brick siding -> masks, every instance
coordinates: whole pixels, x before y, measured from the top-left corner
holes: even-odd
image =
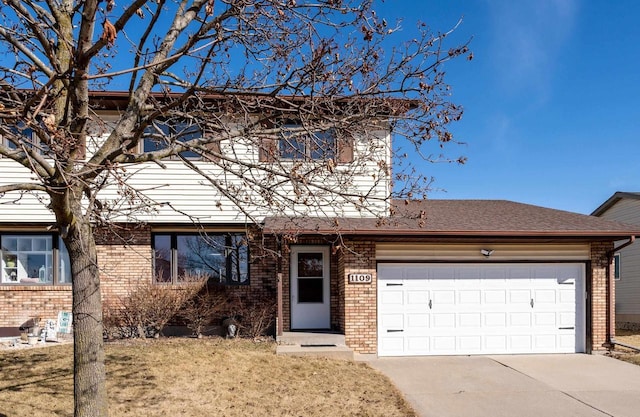
[[[377,273],[376,268],[375,241],[354,241],[345,243],[348,248],[342,251],[344,266],[340,277],[341,283],[339,287],[344,289],[344,331],[346,344],[356,352],[366,354],[373,354],[377,352]],[[371,274],[373,278],[371,284],[348,284],[348,274]]]
[[[377,353],[377,281],[375,251],[375,242],[371,240],[345,241],[345,248],[330,251],[331,285],[331,327],[344,333],[347,345],[359,353]],[[113,302],[125,296],[134,288],[142,283],[151,282],[153,272],[152,267],[151,230],[147,227],[136,227],[120,231],[118,240],[103,230],[96,234],[98,247],[98,260],[101,275],[103,300]],[[276,300],[277,290],[277,273],[282,271],[283,283],[283,326],[285,330],[290,330],[290,246],[284,244],[279,247],[274,237],[265,236],[251,242],[250,286],[228,286],[228,290],[248,298],[257,297]],[[0,286],[0,327],[17,326],[34,317],[56,319],[58,311],[71,311],[71,285],[49,286]],[[591,322],[591,350],[598,351],[605,350],[608,334],[613,334],[612,317],[607,307],[608,293],[614,289],[607,286],[607,270],[609,260],[606,255],[614,245],[609,242],[593,242],[591,246],[590,296]],[[348,284],[348,274],[372,274],[372,284]],[[331,246],[330,242],[321,237],[297,239],[296,244]]]
[[[607,302],[609,298],[609,289],[607,283],[607,269],[611,260],[607,256],[607,252],[613,249],[613,243],[609,242],[595,242],[591,244],[591,297],[590,301],[591,313],[591,347],[593,351],[601,351],[607,348],[607,333],[614,335],[615,327],[610,325],[612,319]]]

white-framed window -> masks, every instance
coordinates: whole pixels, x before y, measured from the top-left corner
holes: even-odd
[[[48,285],[71,284],[71,275],[69,257],[66,247],[60,238],[52,234],[0,234],[1,260],[0,283],[5,284],[38,285],[36,284]]]
[[[247,238],[244,233],[208,233],[204,234],[190,233],[155,233],[153,237],[155,283],[178,284],[194,279],[206,279],[210,282],[228,285],[244,285],[249,284],[249,252]]]
[[[621,278],[621,255],[620,253],[616,253],[613,257],[613,271],[614,279],[616,280],[620,280]]]

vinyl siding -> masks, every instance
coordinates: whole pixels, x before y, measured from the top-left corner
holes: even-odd
[[[621,279],[616,281],[616,315],[640,315],[640,243],[636,242],[620,251]],[[640,200],[628,199],[621,199],[599,217],[609,220],[614,220],[626,223],[640,225]],[[614,245],[618,246],[626,241],[620,241]],[[640,235],[636,238],[640,239]]]
[[[590,259],[590,249],[589,244],[461,244],[437,244],[415,243],[411,244],[393,243],[377,243],[376,248],[376,260],[381,261],[502,261],[585,261]],[[493,250],[491,256],[487,258],[480,253],[483,248]]]
[[[353,164],[336,166],[331,177],[320,182],[324,189],[314,189],[309,199],[304,203],[293,205],[286,201],[278,201],[268,204],[260,193],[260,187],[272,187],[263,169],[229,165],[225,169],[213,162],[192,160],[195,165],[224,188],[217,189],[205,178],[178,160],[163,160],[162,164],[148,163],[126,167],[125,182],[128,186],[141,191],[151,203],[153,210],[137,210],[127,205],[119,196],[118,181],[112,178],[107,181],[111,185],[98,194],[102,201],[111,201],[114,207],[133,209],[131,217],[121,216],[110,219],[116,221],[129,221],[134,220],[157,223],[190,223],[194,221],[206,223],[244,224],[252,219],[259,221],[270,215],[299,215],[341,217],[368,217],[385,214],[389,208],[387,200],[390,181],[377,164],[378,159],[390,164],[389,132],[374,132],[379,141],[379,146],[372,148],[370,141],[356,141],[354,152],[356,158]],[[7,202],[16,199],[5,195],[0,200],[0,222],[53,222],[53,217],[45,207],[47,200],[46,195],[41,202],[33,196],[25,195],[19,202],[19,206]],[[221,151],[236,155],[255,165],[265,164],[258,161],[258,149],[248,143],[236,140],[232,147],[229,143],[221,142]],[[25,169],[9,159],[0,159],[0,169],[3,174],[0,184],[9,184],[29,178],[31,174]],[[336,197],[337,190],[370,197],[365,202],[351,201]],[[296,195],[291,183],[285,181],[277,190],[288,199]],[[88,141],[88,153],[94,151],[103,138],[91,137]],[[243,212],[224,193],[228,193],[242,201]],[[245,178],[229,173],[233,171],[241,173]],[[360,160],[356,155],[368,155]]]

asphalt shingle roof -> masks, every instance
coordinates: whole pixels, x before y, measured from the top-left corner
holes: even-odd
[[[339,231],[344,234],[372,235],[439,236],[460,236],[561,237],[596,237],[614,240],[640,234],[640,228],[636,226],[602,219],[597,217],[503,200],[416,200],[412,201],[394,201],[392,216],[382,219],[345,218],[333,219],[305,219],[296,225],[296,220],[281,218],[269,218],[265,220],[265,230],[273,232],[287,231],[327,233]]]

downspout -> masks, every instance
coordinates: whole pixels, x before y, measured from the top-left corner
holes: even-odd
[[[614,298],[613,279],[611,269],[612,260],[615,253],[632,244],[635,242],[635,236],[630,236],[629,240],[619,246],[614,248],[606,253],[607,259],[606,279],[607,281],[607,329],[606,342],[609,349],[612,349],[616,343],[614,334],[615,332],[615,309]]]
[[[280,237],[281,236],[277,236],[277,273],[276,277],[277,283],[277,309],[276,332],[277,337],[283,336],[283,284],[282,282],[283,278],[282,269],[283,271],[282,262],[282,243]]]

